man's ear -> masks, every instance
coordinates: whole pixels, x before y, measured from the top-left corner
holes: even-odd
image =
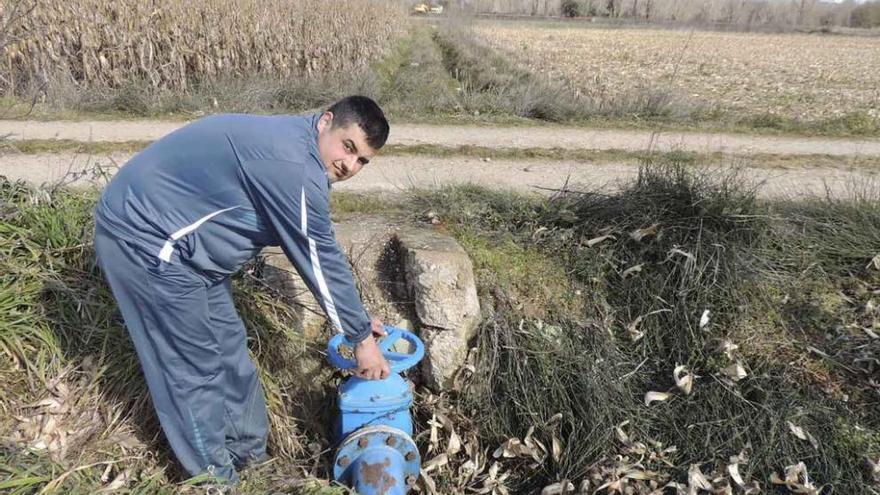
[[[328,111],[322,114],[317,124],[317,128],[319,132],[323,132],[325,129],[329,129],[332,125],[333,113]]]

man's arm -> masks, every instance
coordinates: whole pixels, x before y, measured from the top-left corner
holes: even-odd
[[[322,307],[335,328],[345,333],[350,341],[356,344],[355,353],[359,367],[359,375],[365,378],[384,378],[388,373],[388,366],[372,336],[373,325],[363,306],[346,257],[339,248],[332,229],[327,190],[318,181],[325,179],[317,174],[308,172],[303,164],[281,161],[256,161],[242,164],[253,195],[277,234],[280,245]]]

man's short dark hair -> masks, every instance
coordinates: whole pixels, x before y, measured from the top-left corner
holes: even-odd
[[[335,103],[327,110],[334,115],[332,127],[345,127],[353,123],[358,124],[365,133],[367,143],[375,150],[379,150],[386,142],[389,132],[389,125],[382,110],[370,97],[355,95],[344,98]]]

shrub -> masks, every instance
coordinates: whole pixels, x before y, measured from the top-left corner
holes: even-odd
[[[564,0],[561,5],[561,11],[563,16],[571,18],[578,17],[582,15],[582,6],[580,2],[576,0]]]
[[[880,2],[874,1],[860,5],[854,9],[851,15],[851,23],[852,27],[869,28],[880,26]]]

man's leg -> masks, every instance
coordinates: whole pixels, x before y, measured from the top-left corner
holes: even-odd
[[[237,466],[242,466],[248,462],[264,460],[266,456],[266,443],[268,432],[268,421],[264,395],[258,373],[248,353],[245,327],[234,307],[229,279],[208,289],[208,299],[210,319],[220,343],[221,358],[225,379],[224,391],[227,418],[226,445],[232,455]]]
[[[231,457],[225,446],[226,428],[223,384],[224,376],[219,343],[208,314],[207,289],[204,282],[184,267],[153,260],[97,227],[94,245],[100,266],[111,287],[138,355],[156,411],[166,437],[178,460],[191,475],[207,473],[232,481],[237,480]]]

